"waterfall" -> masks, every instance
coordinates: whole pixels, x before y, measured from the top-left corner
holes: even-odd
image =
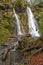
[[[31,4],[31,1],[30,0],[26,0],[27,2]]]
[[[40,37],[40,34],[39,33],[37,21],[36,21],[32,12],[30,8],[31,7],[27,7],[27,9],[28,21],[29,33],[32,37]]]
[[[23,35],[22,31],[21,30],[20,21],[17,14],[16,13],[14,7],[13,10],[14,16],[16,19],[18,31],[18,35]]]

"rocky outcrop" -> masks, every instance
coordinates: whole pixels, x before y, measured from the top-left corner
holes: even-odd
[[[32,4],[38,4],[39,2],[43,2],[43,0],[24,0],[24,1],[29,2],[31,1]]]

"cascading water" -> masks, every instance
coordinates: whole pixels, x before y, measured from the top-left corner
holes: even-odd
[[[31,1],[30,0],[26,0],[27,2],[31,4]]]
[[[32,12],[30,8],[31,7],[27,7],[27,9],[28,21],[29,30],[29,34],[33,37],[40,37],[39,30],[38,29],[38,25],[36,25],[37,23],[36,22],[38,21],[36,21]]]
[[[17,14],[16,13],[14,8],[13,7],[14,16],[16,19],[18,30],[18,35],[23,35],[22,30],[21,32],[20,22]]]

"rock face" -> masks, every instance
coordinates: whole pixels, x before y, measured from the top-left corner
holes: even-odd
[[[43,0],[26,0],[24,1],[29,2],[31,1],[32,4],[38,4],[40,1],[43,2]]]
[[[39,3],[39,0],[31,0],[32,3]]]

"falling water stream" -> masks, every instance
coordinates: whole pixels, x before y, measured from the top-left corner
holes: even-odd
[[[27,9],[28,21],[29,33],[32,37],[40,37],[38,26],[37,21],[36,21],[32,12],[30,8],[31,7],[27,7]]]
[[[21,30],[20,21],[17,14],[16,13],[14,8],[13,7],[14,16],[16,19],[18,31],[18,35],[23,35],[22,31]]]
[[[35,19],[30,7],[27,7],[27,12],[28,18],[28,22],[29,34],[33,37],[40,37],[38,26],[36,19]],[[32,5],[31,0],[27,0],[30,4],[31,6],[31,3]]]

